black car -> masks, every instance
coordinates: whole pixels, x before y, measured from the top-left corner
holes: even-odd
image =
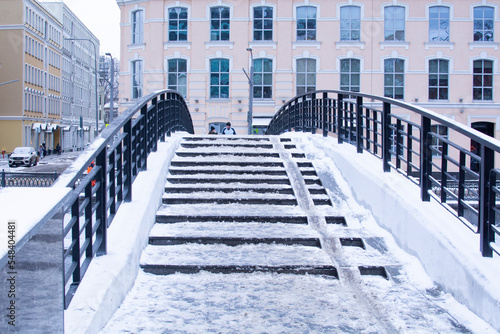
[[[33,147],[17,147],[9,156],[9,167],[12,167],[20,165],[24,165],[29,167],[33,165],[33,166],[37,166],[37,154]]]

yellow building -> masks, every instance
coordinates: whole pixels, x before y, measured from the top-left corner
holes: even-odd
[[[37,148],[41,143],[46,143],[48,149],[53,148],[60,141],[59,126],[61,119],[61,62],[62,24],[56,19],[36,1],[26,0],[3,0],[0,15],[0,42],[2,46],[0,53],[0,148],[10,153],[16,146],[31,146]]]

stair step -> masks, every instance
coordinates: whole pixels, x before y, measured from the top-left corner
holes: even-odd
[[[313,196],[313,203],[316,205],[332,205],[331,200],[328,198],[314,198]]]
[[[299,245],[267,244],[241,244],[237,246],[230,246],[219,244],[208,244],[206,245],[194,243],[165,246],[148,245],[144,250],[141,256],[140,263],[145,264],[163,265],[214,266],[294,266],[298,265],[303,266],[331,266],[332,262],[329,256],[321,248]]]
[[[255,136],[247,137],[243,137],[237,136],[239,137],[221,136],[215,136],[211,135],[213,136],[203,136],[183,137],[184,142],[185,141],[203,141],[207,140],[214,141],[270,141],[269,137],[261,137]]]
[[[201,204],[205,203],[224,204],[234,204],[236,203],[241,204],[264,205],[297,205],[297,202],[295,198],[292,199],[288,198],[231,198],[203,198],[205,197],[178,198],[162,197],[162,203],[165,204],[175,205],[176,204]]]
[[[230,183],[253,184],[290,184],[289,178],[263,178],[247,177],[243,178],[227,177],[215,177],[208,175],[204,177],[200,176],[196,177],[181,177],[171,176],[167,177],[167,182],[174,184],[197,184],[195,183],[203,184],[212,183],[210,184],[225,183]],[[319,184],[318,181],[313,181],[309,184]]]
[[[278,158],[280,154],[273,152],[226,152],[222,151],[216,152],[203,152],[197,151],[199,152],[185,151],[176,151],[176,155],[180,157],[202,157],[200,158],[219,156],[225,156],[248,157],[271,157]]]
[[[240,223],[276,223],[299,224],[307,224],[308,222],[306,216],[244,216],[200,215],[162,215],[160,210],[156,217],[156,222],[161,223],[196,222],[194,223],[203,222],[226,222],[231,223],[235,222]]]
[[[183,237],[161,236],[149,236],[149,244],[158,246],[161,245],[177,245],[189,243],[194,243],[206,245],[215,244],[222,244],[228,246],[235,246],[247,244],[263,244],[298,245],[321,248],[321,244],[319,238],[263,238],[247,237],[243,238],[225,237],[202,237],[198,236],[194,237]]]
[[[242,192],[247,192],[263,194],[286,194],[293,195],[294,193],[292,187],[245,187],[233,185],[216,187],[205,187],[197,185],[192,187],[187,187],[165,186],[165,193],[176,194],[184,193],[203,192],[221,192],[225,193]],[[327,192],[316,191],[319,189],[314,189],[313,191],[318,194],[323,194]]]
[[[338,272],[336,268],[332,266],[262,266],[201,266],[197,265],[187,266],[161,265],[150,265],[144,264],[140,266],[145,272],[157,275],[169,275],[178,273],[185,274],[193,274],[201,272],[207,272],[219,274],[253,273],[272,273],[283,274],[306,275],[317,275],[330,276],[338,279]]]
[[[179,168],[175,167],[168,170],[171,175],[191,175],[203,173],[211,175],[221,175],[219,174],[236,175],[248,174],[251,175],[278,175],[282,176],[287,175],[286,170],[282,169],[248,169],[234,169],[230,170],[224,169],[218,169],[196,168],[197,169],[189,168]]]
[[[185,142],[181,143],[181,147],[188,148],[212,147],[211,148],[217,147],[221,147],[242,148],[256,148],[273,149],[273,144],[249,143],[241,143],[227,142],[213,141],[211,142],[195,142],[193,143],[189,142]]]
[[[273,162],[275,161],[247,161],[249,160],[234,161],[220,160],[222,161],[209,160],[205,161],[197,160],[190,160],[186,159],[182,160],[175,160],[175,159],[171,161],[171,166],[180,167],[185,167],[208,166],[228,166],[249,167],[253,166],[254,167],[284,167],[283,163],[279,161]]]

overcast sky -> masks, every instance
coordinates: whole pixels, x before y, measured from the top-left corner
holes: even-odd
[[[100,54],[104,54],[110,52],[114,58],[120,58],[120,12],[116,0],[62,0],[78,17],[100,41]]]

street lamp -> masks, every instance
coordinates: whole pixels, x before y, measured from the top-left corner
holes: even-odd
[[[68,41],[73,40],[84,40],[88,41],[92,44],[94,48],[95,62],[95,95],[96,123],[96,135],[99,131],[98,122],[99,121],[98,116],[99,115],[98,110],[98,89],[97,80],[98,76],[97,67],[97,51],[95,43],[91,40],[87,38],[63,38]]]
[[[248,121],[248,134],[251,135],[252,133],[253,110],[253,88],[254,84],[253,80],[254,74],[254,64],[253,57],[252,48],[245,48],[247,49],[245,50],[250,52],[251,59],[250,70],[250,76],[246,73],[244,69],[243,70],[249,81],[249,102]]]
[[[111,58],[110,83],[110,109],[109,120],[109,124],[111,124],[114,116],[114,60],[111,54],[109,52],[105,54]]]

